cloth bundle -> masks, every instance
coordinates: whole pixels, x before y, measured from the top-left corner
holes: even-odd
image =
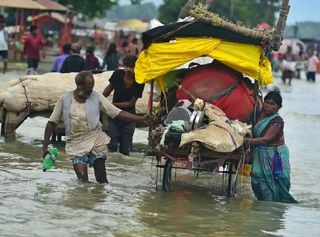
[[[240,147],[243,143],[243,136],[251,131],[251,125],[246,124],[236,120],[231,121],[227,117],[223,111],[217,107],[211,104],[206,103],[202,100],[198,99],[195,102],[194,107],[195,111],[203,108],[204,113],[208,118],[210,122],[207,126],[197,129],[187,133],[183,133],[181,139],[180,147],[189,143],[195,142],[196,141],[201,143],[205,147],[211,150],[219,152],[231,152],[235,150]]]
[[[10,111],[22,112],[28,105],[31,112],[49,111],[52,110],[58,98],[66,92],[76,89],[75,80],[76,73],[47,73],[40,75],[34,75],[24,76],[20,78],[9,82],[5,87],[0,89],[0,109],[5,108]],[[95,82],[94,91],[103,92],[104,88],[108,85],[108,81],[114,71],[107,71],[99,74],[94,74]],[[136,106],[136,112],[139,114],[147,114],[148,112],[149,85],[146,85],[143,94],[142,98],[138,99]],[[112,100],[112,94],[107,98]]]

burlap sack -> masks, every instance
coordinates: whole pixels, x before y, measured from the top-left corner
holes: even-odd
[[[15,111],[19,112],[29,106],[31,112],[48,111],[52,110],[58,98],[67,91],[74,90],[76,86],[74,79],[77,73],[45,73],[47,74],[24,76],[16,80],[10,81],[5,87],[0,89],[0,108],[5,108],[10,111]],[[102,92],[108,84],[108,80],[114,71],[107,71],[102,73],[94,75],[95,81],[95,85],[94,90]],[[142,98],[138,99],[136,106],[136,110],[138,114],[147,114],[148,112],[149,84],[146,83]],[[107,99],[112,100],[112,94]]]
[[[205,147],[211,150],[219,152],[231,152],[235,150],[240,147],[243,143],[243,137],[246,133],[250,131],[251,126],[240,122],[236,120],[232,121],[228,119],[222,110],[215,106],[208,103],[204,104],[203,100],[198,99],[195,101],[194,108],[196,110],[203,110],[205,114],[208,118],[210,122],[207,126],[192,131],[187,133],[183,133],[181,137],[180,147],[189,143],[195,142],[196,141],[201,143]]]

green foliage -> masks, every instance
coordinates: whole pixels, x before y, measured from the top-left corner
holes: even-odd
[[[164,2],[159,8],[159,20],[163,23],[168,24],[166,23],[174,22],[177,20],[181,10],[184,5],[185,5],[186,1],[187,0],[164,0]]]
[[[209,10],[227,18],[233,21],[239,21],[243,23],[248,26],[255,26],[260,23],[264,21],[271,25],[275,25],[275,13],[279,11],[280,0],[223,0],[223,1],[219,0],[213,2],[210,7]]]
[[[87,19],[91,19],[95,17],[100,17],[105,16],[105,14],[106,10],[110,9],[112,6],[117,5],[118,1],[119,0],[58,0],[58,2],[66,6],[71,5],[73,9],[74,10],[78,12],[83,14]]]
[[[219,14],[221,16],[233,21],[239,21],[243,23],[248,26],[255,26],[260,23],[264,21],[271,25],[275,25],[275,13],[279,11],[279,7],[281,2],[280,0],[214,0],[209,9],[209,11]],[[188,0],[164,0],[164,2],[159,8],[159,20],[164,23],[167,23],[176,21],[182,8]]]
[[[145,4],[137,5],[116,6],[111,9],[107,11],[106,15],[109,20],[113,20],[114,21],[130,19],[135,18],[133,19],[150,20],[158,17],[157,12],[158,14],[157,7],[153,4],[155,3],[143,3]]]
[[[131,2],[131,4],[136,5],[140,5],[143,0],[130,0]]]

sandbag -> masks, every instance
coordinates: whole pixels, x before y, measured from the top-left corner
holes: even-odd
[[[230,126],[225,123],[221,121],[214,121],[207,126],[203,128],[198,129],[191,132],[182,134],[180,146],[196,141],[201,143],[205,147],[211,150],[219,152],[231,152],[235,150],[243,144],[243,137],[238,134],[235,130],[230,129]]]
[[[40,75],[34,75],[24,76],[16,80],[10,81],[5,87],[0,90],[0,108],[4,108],[10,111],[15,111],[20,112],[26,108],[29,105],[30,112],[48,111],[52,110],[58,98],[66,92],[76,89],[75,80],[74,80],[77,73],[47,73]],[[108,81],[114,71],[107,71],[99,74],[94,74],[95,82],[94,90],[102,93],[105,88],[108,84]],[[145,87],[142,98],[137,100],[136,111],[139,114],[148,114],[149,83]],[[107,99],[112,100],[112,93]]]

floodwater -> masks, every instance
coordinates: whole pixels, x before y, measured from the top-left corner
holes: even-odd
[[[269,203],[256,201],[250,189],[250,179],[242,179],[239,183],[237,197],[227,198],[221,195],[221,175],[200,173],[199,178],[195,179],[193,173],[186,171],[177,171],[177,181],[173,183],[171,192],[155,191],[156,171],[151,157],[145,157],[140,153],[135,153],[130,157],[125,157],[118,154],[110,154],[107,161],[108,185],[100,185],[95,182],[92,169],[89,175],[90,182],[86,184],[78,184],[70,162],[64,152],[63,145],[59,146],[60,155],[56,168],[44,173],[41,169],[41,142],[46,121],[45,117],[28,119],[17,131],[17,141],[12,143],[5,142],[1,137],[0,147],[0,236],[152,236],[311,236],[320,236],[320,173],[319,144],[320,118],[320,76],[316,83],[307,83],[305,79],[293,81],[292,87],[281,85],[279,78],[276,83],[280,87],[284,100],[281,112],[285,120],[285,131],[286,141],[291,151],[292,179],[291,192],[300,204]],[[146,131],[140,130],[135,134],[135,141],[145,142]],[[17,73],[10,73],[1,77],[1,83],[17,77]]]

